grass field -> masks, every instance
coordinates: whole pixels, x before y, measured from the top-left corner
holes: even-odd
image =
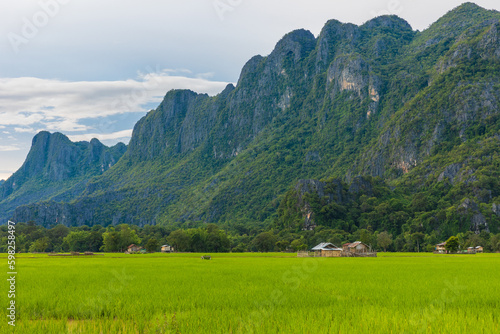
[[[50,257],[46,255],[21,254],[17,258],[17,285],[16,290],[17,320],[14,332],[4,316],[0,328],[2,333],[270,333],[349,333],[353,331],[368,333],[500,333],[500,254],[457,255],[409,254],[379,254],[379,258],[298,258],[293,254],[212,254],[212,261],[200,260],[200,254],[156,254],[141,255],[108,254],[94,257]],[[8,287],[3,279],[1,300],[4,311],[8,305],[7,293]],[[6,254],[1,254],[0,259],[7,273]]]

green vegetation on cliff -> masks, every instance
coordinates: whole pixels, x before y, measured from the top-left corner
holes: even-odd
[[[416,32],[403,20],[395,16],[378,17],[359,26],[329,20],[317,38],[305,30],[293,31],[282,38],[270,55],[253,57],[243,68],[237,86],[229,85],[215,98],[188,91],[170,91],[157,109],[150,112],[136,124],[128,150],[115,165],[100,175],[86,178],[80,194],[63,198],[40,198],[17,208],[13,216],[16,221],[34,221],[47,227],[59,222],[69,226],[135,224],[140,226],[158,224],[172,228],[197,228],[211,222],[241,235],[258,233],[273,228],[295,233],[314,225],[351,234],[364,229],[373,234],[385,231],[405,240],[413,235],[442,240],[456,233],[489,231],[498,233],[500,208],[499,180],[500,40],[500,14],[468,3],[451,11],[423,32]]]

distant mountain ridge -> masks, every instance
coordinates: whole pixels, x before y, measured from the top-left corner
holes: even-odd
[[[316,223],[351,229],[366,226],[361,205],[374,210],[376,202],[369,197],[376,193],[378,201],[398,200],[393,210],[406,213],[390,227],[399,233],[406,220],[418,221],[423,214],[430,229],[497,229],[498,219],[494,211],[500,201],[497,164],[500,133],[500,13],[467,3],[448,13],[423,32],[414,32],[407,22],[397,16],[381,16],[358,26],[329,20],[317,38],[306,30],[296,30],[284,36],[268,57],[256,56],[245,63],[236,87],[230,85],[215,97],[186,90],[171,90],[157,109],[150,112],[135,125],[131,141],[121,159],[100,171],[101,164],[88,163],[89,172],[77,182],[71,171],[47,163],[43,170],[54,182],[62,182],[68,176],[76,184],[57,196],[33,196],[23,203],[15,201],[14,180],[32,180],[36,172],[23,172],[0,186],[3,195],[0,208],[18,221],[33,221],[46,226],[59,222],[67,225],[152,224],[164,223],[182,226],[191,222],[214,222],[234,227],[256,222],[283,227],[285,221],[300,228],[306,217],[318,217]],[[342,203],[324,198],[328,192],[309,202],[297,194],[302,179],[326,187],[350,188],[354,181],[367,185]],[[412,204],[424,193],[437,197],[422,207]],[[457,211],[470,213],[468,224],[455,217]],[[84,161],[90,152],[88,148],[73,161]],[[109,156],[118,157],[110,152],[97,160],[107,162]],[[28,165],[20,170],[42,170]],[[431,215],[438,223],[428,223]],[[122,153],[123,147],[110,149]],[[361,190],[378,189],[367,194]],[[32,191],[26,182],[26,194]]]
[[[70,201],[80,195],[89,179],[105,172],[119,160],[126,150],[126,146],[122,142],[110,148],[103,145],[98,139],[93,139],[89,142],[81,142],[73,143],[64,135],[60,133],[53,134],[44,131],[37,134],[33,139],[30,151],[22,167],[7,180],[0,184],[0,205],[1,219],[5,220],[8,216],[17,206],[51,199],[55,201]]]

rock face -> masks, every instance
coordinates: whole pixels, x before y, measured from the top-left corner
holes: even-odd
[[[144,117],[135,125],[132,138],[129,144],[128,156],[139,161],[152,160],[164,154],[181,153],[191,150],[197,147],[199,143],[208,137],[208,133],[215,121],[216,111],[216,107],[207,109],[203,108],[208,99],[208,95],[199,95],[191,91],[185,90],[175,90],[168,93],[158,108]]]
[[[307,193],[313,194],[311,193],[317,194],[321,198],[328,198],[328,201],[335,201],[341,203],[346,200],[345,195],[343,195],[343,186],[340,180],[334,180],[327,183],[316,180],[308,179],[310,180],[299,180],[295,188],[298,194],[299,205],[304,203],[303,197]]]
[[[303,229],[306,230],[311,230],[316,227],[315,214],[311,208],[311,204],[306,197],[306,195],[312,195],[316,197],[320,200],[325,200],[328,202],[336,202],[341,203],[346,200],[345,196],[343,194],[343,186],[340,180],[334,180],[328,183],[315,180],[309,179],[307,180],[299,180],[295,187],[295,189],[297,196],[297,205],[304,220]]]
[[[490,232],[485,216],[479,211],[479,206],[473,201],[467,198],[462,203],[459,207],[459,211],[462,215],[470,217],[471,228],[475,233],[479,234],[483,230]]]
[[[492,209],[493,213],[494,213],[498,216],[500,216],[500,204],[493,203],[492,205]]]
[[[373,194],[372,187],[371,183],[366,180],[362,177],[360,176],[356,176],[352,181],[349,187],[349,193],[352,194],[362,193],[367,195],[368,196],[372,196]]]
[[[350,184],[346,184],[338,179],[334,179],[327,182],[322,182],[318,180],[310,179],[298,181],[294,188],[296,196],[296,203],[304,220],[303,230],[313,230],[317,225],[315,213],[312,207],[317,205],[311,202],[317,202],[323,205],[327,205],[331,203],[335,203],[335,205],[348,205],[361,195],[374,196],[372,183],[363,177],[358,176],[353,178]]]
[[[488,205],[498,196],[481,175],[484,169],[474,167],[467,148],[481,140],[494,147],[500,101],[498,55],[500,14],[466,4],[447,14],[424,32],[413,31],[406,21],[394,16],[381,16],[359,26],[328,21],[317,38],[305,30],[296,30],[284,36],[268,56],[254,56],[244,66],[236,86],[229,85],[219,95],[212,97],[187,90],[174,90],[167,93],[161,104],[136,123],[126,154],[123,146],[107,148],[95,140],[90,143],[71,143],[61,135],[43,133],[35,138],[32,151],[17,175],[0,186],[2,212],[12,212],[19,221],[34,220],[41,224],[63,222],[67,225],[132,223],[138,225],[187,221],[227,222],[244,215],[244,221],[272,221],[285,194],[292,189],[302,193],[315,193],[324,200],[340,205],[361,193],[374,197],[376,191],[364,176],[377,176],[388,182],[404,183],[417,179],[415,190],[442,182],[438,187],[457,186],[463,183],[468,187],[460,200],[467,197]],[[347,177],[349,185],[312,181],[331,177],[337,180]],[[480,159],[488,165],[486,152]],[[452,155],[462,148],[461,157]],[[455,201],[449,205],[457,206],[462,203]],[[482,224],[479,216],[475,221]]]
[[[407,59],[409,63],[419,64],[424,53],[441,50],[442,56],[433,67],[432,74],[425,75],[414,81],[416,90],[427,86],[421,96],[417,96],[386,124],[376,144],[366,152],[366,158],[360,169],[365,173],[382,177],[394,172],[407,173],[425,159],[435,153],[436,147],[445,141],[453,141],[458,139],[465,143],[473,125],[485,120],[495,114],[500,106],[500,93],[495,87],[498,77],[496,71],[490,72],[492,76],[485,80],[481,80],[460,78],[460,73],[466,68],[473,68],[480,64],[498,61],[499,35],[499,21],[497,12],[490,12],[491,17],[481,8],[473,4],[467,3],[450,12],[417,37]],[[398,84],[406,85],[408,90],[414,89],[409,82],[416,79],[415,74],[400,73],[401,80]],[[456,86],[445,93],[436,88],[444,86],[443,81],[444,76],[456,80]],[[423,107],[430,99],[434,100],[433,107]],[[418,81],[422,79],[427,76],[426,82],[418,86]],[[439,110],[441,117],[434,117],[435,110]],[[392,83],[394,88],[398,81]],[[484,66],[484,71],[488,71]]]
[[[459,172],[462,166],[460,163],[456,163],[450,165],[446,167],[444,171],[439,175],[438,180],[440,182],[444,180],[444,179],[448,179],[451,183],[453,183],[455,178]]]

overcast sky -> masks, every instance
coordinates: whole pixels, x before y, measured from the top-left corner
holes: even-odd
[[[255,54],[268,55],[281,36],[295,29],[305,28],[317,36],[326,21],[332,19],[359,24],[379,15],[395,14],[407,20],[414,29],[423,30],[447,12],[465,1],[354,0],[348,1],[320,0],[77,0],[1,0],[0,5],[0,124],[0,179],[7,178],[22,165],[31,144],[32,137],[40,130],[58,131],[67,135],[73,140],[89,140],[95,136],[110,146],[119,141],[128,143],[134,123],[157,105],[168,90],[176,88],[188,88],[201,93],[217,94],[230,82],[235,83],[245,62]],[[500,2],[496,0],[484,0],[475,2],[484,8],[500,10]]]

